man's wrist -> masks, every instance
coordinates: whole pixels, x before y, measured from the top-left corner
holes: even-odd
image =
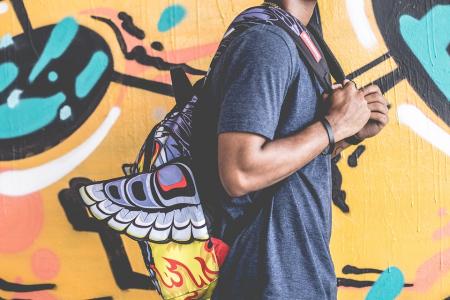
[[[350,144],[353,145],[357,145],[363,141],[364,139],[365,138],[361,138],[358,134],[358,133],[355,134],[349,137],[345,138],[345,141]]]
[[[329,143],[327,149],[326,149],[321,153],[326,154],[331,154],[334,152],[335,148],[335,138],[332,126],[326,117],[324,117],[319,120],[325,129],[328,137]]]

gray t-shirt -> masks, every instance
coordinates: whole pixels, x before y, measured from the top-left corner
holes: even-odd
[[[204,201],[218,201],[220,220],[215,223],[219,236],[225,236],[241,216],[251,218],[232,242],[229,255],[221,269],[218,285],[213,296],[215,300],[246,299],[336,299],[336,279],[329,249],[331,229],[331,155],[320,154],[308,164],[281,182],[267,199],[262,199],[261,193],[253,193],[237,198],[232,198],[209,194]],[[320,98],[322,90],[313,74],[300,58],[294,42],[284,30],[275,26],[259,24],[245,31],[234,38],[210,74],[209,105],[217,107],[217,119],[211,118],[211,124],[203,125],[216,127],[216,134],[226,132],[249,132],[263,136],[270,140],[294,134],[317,120],[323,108]],[[265,205],[259,205],[257,214],[249,214],[256,201],[267,201]],[[213,185],[218,176],[210,176],[199,185]],[[207,140],[203,143],[218,143]]]

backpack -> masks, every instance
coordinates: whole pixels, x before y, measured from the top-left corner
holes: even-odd
[[[342,83],[345,76],[335,58],[318,33],[312,27],[307,30],[290,14],[276,7],[262,5],[247,9],[236,17],[226,32],[213,59],[207,75],[192,86],[182,68],[171,69],[171,74],[176,104],[163,120],[156,124],[142,146],[134,163],[124,169],[125,176],[84,185],[79,188],[80,195],[91,214],[97,219],[107,223],[109,227],[138,241],[153,285],[164,299],[209,299],[217,282],[220,267],[228,254],[228,245],[223,241],[211,235],[213,223],[205,213],[203,200],[199,196],[192,168],[191,138],[192,116],[202,91],[206,87],[209,72],[235,35],[256,24],[270,24],[283,28],[294,40],[300,55],[311,69],[324,89],[330,92],[331,86],[330,69],[335,80]]]

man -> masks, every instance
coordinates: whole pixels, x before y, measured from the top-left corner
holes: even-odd
[[[292,39],[284,30],[276,26],[260,24],[247,29],[234,38],[209,74],[210,83],[205,93],[207,100],[198,105],[203,116],[194,127],[193,158],[197,169],[199,190],[209,215],[214,215],[216,235],[230,244],[230,251],[221,271],[213,299],[335,299],[337,290],[335,273],[329,249],[331,230],[331,158],[349,145],[343,139],[355,135],[362,140],[374,136],[388,123],[387,104],[378,87],[372,86],[358,90],[353,82],[347,81],[336,87],[331,95],[322,95],[322,89],[313,74],[302,60]],[[317,1],[305,0],[281,0],[276,3],[304,24],[309,23]],[[331,154],[325,152],[334,136],[336,143],[335,151]],[[241,224],[244,218],[246,223],[236,231],[236,224]]]

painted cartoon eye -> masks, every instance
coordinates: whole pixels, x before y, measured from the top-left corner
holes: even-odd
[[[165,95],[172,95],[171,86],[160,82],[151,81],[120,73],[114,70],[114,62],[109,45],[98,33],[80,24],[72,17],[67,17],[55,24],[33,29],[22,2],[14,5],[15,12],[25,32],[14,37],[5,36],[0,43],[0,161],[16,160],[38,154],[62,142],[78,129],[90,116],[103,98],[111,81],[156,92]],[[204,71],[192,68],[183,63],[177,64],[169,63],[160,58],[149,55],[146,48],[140,45],[128,50],[117,25],[108,18],[97,16],[91,16],[96,20],[107,24],[115,33],[125,58],[143,65],[166,71],[176,66],[182,66],[189,74],[204,75]],[[182,5],[172,5],[163,10],[157,25],[160,32],[166,32],[176,26],[185,18],[186,12]],[[129,35],[142,40],[145,36],[145,32],[134,25],[132,17],[121,11],[116,17],[122,22],[121,26]],[[152,42],[153,47],[162,50],[164,46],[158,42]]]
[[[111,82],[173,97],[172,85],[162,79],[152,80],[141,78],[141,72],[123,74],[114,68],[114,63],[109,44],[95,31],[78,23],[74,17],[66,17],[55,24],[34,28],[22,1],[17,1],[11,6],[24,32],[14,37],[8,34],[0,38],[0,161],[13,161],[27,158],[44,152],[63,142],[79,129],[90,117],[104,98]],[[14,196],[25,195],[42,189],[57,181],[74,169],[94,151],[105,138],[121,113],[121,107],[114,105],[96,130],[80,144],[56,159],[35,167],[19,170],[8,170],[0,173],[0,194]],[[155,41],[147,46],[138,41],[138,45],[127,46],[124,35],[129,39],[143,40],[145,32],[134,24],[131,16],[124,12],[110,11],[106,12],[94,9],[83,13],[100,23],[106,24],[115,35],[126,65],[139,65],[139,70],[143,67],[154,68],[160,71],[168,71],[175,67],[181,67],[188,73],[195,75],[205,75],[204,71],[189,66],[181,62],[171,64],[153,51],[162,51],[165,47],[159,42]],[[169,30],[180,23],[185,17],[184,8],[175,5],[164,9],[159,21],[162,30]],[[203,45],[201,52],[196,48],[179,50],[187,61],[202,56],[210,55],[216,48],[216,43]],[[24,181],[34,183],[23,186]]]
[[[7,160],[18,159],[37,154],[59,143],[75,132],[93,112],[103,97],[110,82],[113,68],[113,62],[110,49],[105,40],[95,32],[78,24],[74,18],[69,17],[62,20],[57,24],[43,27],[13,37],[11,41],[12,45],[0,49],[0,100],[0,160]],[[41,47],[37,58],[32,44]]]

